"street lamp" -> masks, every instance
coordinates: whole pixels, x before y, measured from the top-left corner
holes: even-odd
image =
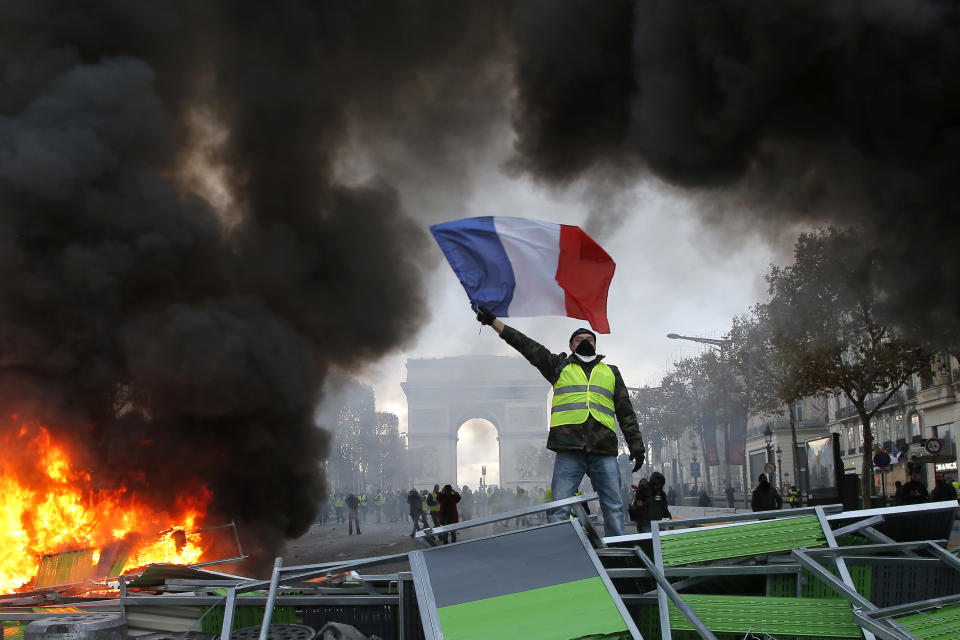
[[[772,449],[771,445],[773,433],[771,427],[770,423],[767,423],[763,432],[765,442],[766,454],[766,459],[768,463],[772,462]]]
[[[724,349],[730,345],[731,341],[727,339],[717,339],[697,337],[680,335],[675,333],[670,333],[665,336],[670,339],[675,339],[686,340],[709,345],[717,347],[722,356]]]
[[[733,342],[728,339],[716,339],[682,335],[674,333],[670,333],[665,336],[669,339],[685,340],[708,345],[715,348],[719,354],[720,363],[726,363],[726,350]],[[730,442],[730,426],[729,422],[724,425],[722,430],[723,436],[724,447],[729,458],[729,453],[728,449]],[[731,486],[730,469],[729,461],[726,465],[726,477],[727,485]],[[746,487],[746,482],[747,468],[745,463],[742,467],[744,479],[744,484]]]
[[[782,466],[782,451],[778,443],[778,445],[775,452],[776,454],[777,467],[779,483],[780,491],[782,492],[784,487],[783,483]]]

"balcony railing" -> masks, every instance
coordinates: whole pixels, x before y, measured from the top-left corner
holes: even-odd
[[[856,407],[850,406],[844,406],[838,408],[835,414],[837,420],[843,419],[857,415]]]

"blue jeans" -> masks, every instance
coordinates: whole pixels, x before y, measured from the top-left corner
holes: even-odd
[[[625,535],[624,524],[620,494],[620,474],[616,456],[604,456],[589,454],[583,451],[561,451],[556,453],[552,482],[552,499],[557,500],[573,497],[585,473],[590,478],[593,488],[598,494],[604,521],[604,535],[608,537]],[[571,507],[565,507],[551,511],[548,515],[548,522],[559,522],[570,518]]]

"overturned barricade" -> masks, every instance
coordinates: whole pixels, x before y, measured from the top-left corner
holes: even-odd
[[[162,638],[281,638],[308,640],[323,628],[323,637],[438,638],[836,638],[893,639],[960,638],[960,560],[945,547],[957,505],[956,501],[847,512],[836,505],[774,512],[740,513],[656,523],[651,533],[600,538],[583,506],[595,493],[421,532],[422,551],[286,568],[278,558],[270,580],[253,580],[197,568],[150,567],[133,581],[121,581],[115,597],[71,597],[69,615],[114,614],[121,617],[128,637]],[[519,529],[447,545],[438,545],[442,535],[559,508],[573,508],[571,520]],[[64,612],[32,604],[31,608],[11,607],[0,610],[7,638]],[[367,573],[379,566],[396,566],[398,561],[409,563],[410,570],[384,574]]]

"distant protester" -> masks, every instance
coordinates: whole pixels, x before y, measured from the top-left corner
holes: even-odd
[[[712,498],[708,494],[705,488],[701,488],[699,495],[699,499],[698,504],[701,507],[712,507]]]
[[[438,497],[441,513],[441,519],[445,525],[454,524],[459,522],[459,516],[457,504],[461,501],[461,494],[455,491],[450,484],[446,484]],[[441,534],[441,541],[446,545],[449,541],[456,542],[456,531],[449,534]]]
[[[358,516],[358,508],[360,501],[358,497],[353,493],[351,491],[345,500],[348,511],[348,522],[349,534],[353,535],[354,524],[356,527],[357,536],[361,534],[360,523]]]
[[[773,486],[769,483],[765,474],[761,474],[757,477],[759,483],[752,493],[751,506],[753,511],[761,511],[778,510],[782,508],[782,498]]]
[[[935,478],[935,486],[929,497],[934,501],[953,500],[957,500],[957,494],[952,484],[948,482],[945,476],[941,475],[937,475]]]
[[[435,484],[432,491],[427,494],[427,505],[430,515],[434,527],[438,527],[444,524],[442,517],[441,506],[439,500],[440,486],[439,484]]]
[[[677,494],[674,487],[670,487],[667,493],[668,499],[668,504],[672,506],[677,506]]]
[[[899,505],[909,505],[927,502],[929,498],[928,490],[921,480],[921,474],[915,467],[910,477],[910,481],[902,485],[898,498]]]
[[[429,526],[426,519],[426,516],[423,510],[423,503],[420,495],[415,489],[411,489],[407,496],[407,500],[410,516],[413,522],[413,529],[410,534],[410,538],[414,538],[415,534],[421,527],[425,529]]]
[[[672,518],[668,506],[667,494],[662,490],[666,480],[660,472],[652,472],[649,481],[643,480],[639,483],[629,510],[631,520],[635,521],[638,533],[651,532],[651,521],[666,519]]]

